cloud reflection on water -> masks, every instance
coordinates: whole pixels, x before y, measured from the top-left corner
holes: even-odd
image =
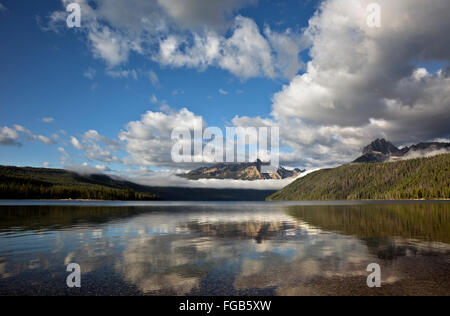
[[[175,209],[159,209],[129,214],[123,217],[117,216],[92,228],[90,223],[68,226],[31,242],[32,236],[0,237],[0,284],[7,286],[22,274],[34,270],[45,270],[56,279],[62,275],[61,267],[73,261],[81,265],[84,277],[88,280],[106,270],[113,272],[103,284],[96,284],[101,293],[108,293],[108,287],[123,281],[142,294],[158,295],[255,294],[297,295],[336,294],[361,294],[368,290],[365,283],[367,275],[366,268],[369,263],[376,262],[382,264],[384,285],[403,287],[405,279],[416,287],[416,276],[427,274],[431,287],[439,285],[441,290],[449,291],[448,268],[450,245],[440,240],[427,240],[427,236],[417,236],[417,240],[400,236],[416,231],[416,225],[428,227],[434,223],[424,223],[420,214],[415,214],[422,222],[410,223],[408,232],[397,229],[398,236],[368,230],[367,236],[359,232],[346,233],[346,226],[342,224],[336,226],[336,219],[344,221],[353,229],[363,215],[358,209],[351,210],[346,206],[331,209],[312,207],[307,208],[267,205],[241,207],[229,205],[179,207]],[[386,206],[382,211],[374,209],[385,220],[396,221],[399,228],[402,218],[397,209]],[[444,207],[439,218],[446,220],[449,214],[449,207]],[[330,230],[329,226],[340,227],[342,231]],[[25,245],[20,252],[17,245],[25,241]],[[445,275],[441,283],[436,284],[441,275]],[[349,217],[344,220],[339,215]]]

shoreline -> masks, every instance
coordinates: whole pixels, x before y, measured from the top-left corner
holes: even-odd
[[[450,203],[449,199],[443,200],[364,200],[318,201],[231,201],[156,201],[121,201],[99,200],[75,200],[66,199],[62,200],[0,200],[0,207],[41,206],[68,206],[117,207],[125,207],[134,206],[138,207],[165,206],[188,206],[192,207],[199,206],[232,205],[235,207],[243,207],[251,205],[263,207],[274,206],[343,206],[366,205],[385,205],[394,204],[398,205],[435,204],[446,204]]]
[[[449,199],[395,199],[393,200],[375,199],[345,200],[268,200],[254,201],[257,202],[397,202],[420,201],[424,202],[429,201],[450,201],[450,197]],[[0,203],[2,201],[53,201],[82,202],[183,202],[178,200],[110,200],[88,199],[0,199]],[[240,201],[236,200],[222,201],[218,200],[216,201],[212,200],[198,201],[188,201],[188,200],[184,202],[247,202],[253,202],[251,201]]]

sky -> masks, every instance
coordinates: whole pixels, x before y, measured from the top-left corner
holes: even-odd
[[[450,136],[450,44],[448,40],[450,4],[448,0],[423,1],[419,0],[321,0],[293,0],[279,1],[257,0],[52,0],[46,1],[0,0],[0,165],[64,168],[88,173],[99,172],[130,178],[144,184],[231,187],[248,186],[240,182],[206,181],[194,183],[178,178],[174,174],[198,166],[176,165],[171,158],[173,143],[170,132],[177,127],[216,126],[222,129],[226,127],[280,127],[281,165],[311,170],[347,163],[357,158],[362,148],[376,138],[385,138],[400,146],[426,141],[447,141]],[[81,8],[81,28],[68,28],[66,6],[77,2]],[[380,8],[380,23],[375,27],[368,22],[372,12],[367,8],[374,3]],[[284,183],[252,183],[255,188],[281,187]]]

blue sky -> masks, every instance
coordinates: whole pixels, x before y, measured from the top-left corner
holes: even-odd
[[[194,112],[201,114],[210,125],[223,126],[238,114],[252,116],[269,114],[271,109],[271,97],[287,80],[279,79],[257,78],[242,80],[223,70],[212,68],[206,70],[190,69],[176,69],[159,65],[143,56],[133,55],[123,68],[130,69],[139,69],[143,72],[136,81],[132,78],[116,79],[105,74],[107,67],[104,61],[94,58],[88,51],[78,31],[66,29],[58,33],[41,29],[50,13],[63,8],[60,1],[3,1],[1,3],[9,10],[0,17],[0,40],[5,44],[0,52],[2,63],[0,78],[0,114],[2,126],[22,125],[36,133],[48,135],[64,130],[71,136],[93,128],[113,139],[123,125],[139,118],[146,110],[157,110],[158,106],[150,102],[153,95],[175,108],[187,107]],[[242,10],[241,14],[252,17],[261,28],[268,24],[277,27],[300,29],[306,26],[310,15],[317,4],[311,1],[306,3],[291,1],[277,3],[267,0],[261,5]],[[0,164],[41,166],[43,160],[59,167],[56,146],[44,147],[42,143],[28,143],[20,148],[0,147]],[[151,70],[157,75],[159,83],[154,86],[145,73]],[[94,70],[96,75],[93,80],[85,77],[84,72]],[[42,122],[43,116],[56,119],[50,124]],[[228,94],[221,94],[220,89]]]
[[[399,145],[425,140],[446,139],[450,132],[442,121],[448,118],[448,101],[443,101],[448,92],[448,47],[435,44],[442,34],[435,29],[448,30],[448,23],[436,15],[434,21],[420,27],[423,16],[415,12],[420,2],[400,0],[397,7],[391,9],[388,1],[380,1],[382,8],[390,12],[379,31],[370,29],[360,23],[365,20],[365,0],[361,0],[362,7],[336,5],[337,0],[315,1],[230,1],[226,4],[217,0],[201,12],[201,0],[188,0],[186,9],[179,11],[180,0],[153,0],[142,9],[140,0],[129,1],[127,9],[139,22],[124,19],[123,9],[101,0],[89,1],[77,0],[82,6],[82,29],[69,29],[65,24],[67,0],[37,1],[0,0],[0,128],[4,138],[0,138],[0,165],[65,167],[86,165],[120,172],[171,168],[175,166],[154,160],[153,153],[145,153],[145,147],[154,140],[149,139],[133,142],[141,132],[131,129],[130,122],[142,122],[146,131],[155,131],[161,124],[146,126],[142,116],[148,113],[164,113],[167,122],[184,108],[211,126],[245,125],[280,124],[285,155],[281,159],[286,165],[310,168],[340,164],[357,155],[362,146],[375,137],[387,137]],[[408,130],[410,124],[419,122],[420,113],[407,113],[405,106],[420,110],[424,103],[431,104],[424,117],[436,125],[419,125],[420,133]],[[418,31],[394,26],[394,11],[417,20]],[[165,41],[172,38],[177,40],[178,50],[165,59],[161,57]],[[210,37],[220,42],[221,51],[208,60],[207,51]],[[152,17],[152,30],[139,21],[144,16]],[[120,42],[121,48],[104,46],[115,37]],[[439,0],[431,6],[442,10],[448,4]],[[193,39],[196,35],[206,46],[198,48]],[[406,89],[414,89],[414,98],[405,97]],[[240,32],[244,34],[237,42],[233,42],[233,36]],[[93,130],[100,135],[89,138],[85,133]],[[361,53],[361,47],[368,47],[371,43],[373,50]],[[235,66],[240,59],[254,63]],[[442,97],[430,96],[428,91],[437,91]],[[83,144],[75,147],[72,136]],[[417,34],[428,34],[430,41],[424,39]],[[105,158],[105,150],[116,158]],[[349,81],[349,73],[359,79]],[[52,118],[51,122],[44,122],[42,118]]]

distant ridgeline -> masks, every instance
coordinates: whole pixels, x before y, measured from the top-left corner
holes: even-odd
[[[337,200],[392,200],[415,199],[450,199],[450,153],[432,157],[381,163],[360,163],[343,166],[333,169],[326,169],[317,171],[297,180],[285,188],[269,197],[268,201]]]
[[[0,199],[75,199],[98,200],[157,200],[158,196],[148,192],[137,192],[124,182],[115,181],[109,177],[100,175],[83,176],[76,173],[64,170],[35,168],[6,167],[0,166]]]
[[[41,200],[66,199],[106,200],[139,201],[155,200],[176,201],[264,201],[266,197],[277,191],[274,190],[228,189],[194,188],[164,187],[147,186],[99,174],[84,175],[65,170],[38,168],[0,167],[0,199],[37,199]]]
[[[393,161],[411,158],[417,158],[432,154],[441,153],[441,154],[450,153],[450,143],[438,143],[440,142],[422,143],[400,149],[384,139],[378,139],[363,149],[363,155],[354,161],[354,163],[379,162]]]
[[[223,163],[210,167],[205,167],[194,170],[186,174],[180,174],[177,176],[191,180],[210,179],[244,180],[250,181],[255,180],[267,180],[269,179],[278,180],[290,178],[294,178],[306,171],[298,169],[289,170],[280,166],[277,170],[271,173],[262,173],[262,166],[270,166],[270,163],[265,163],[258,159],[256,162],[250,163]]]

